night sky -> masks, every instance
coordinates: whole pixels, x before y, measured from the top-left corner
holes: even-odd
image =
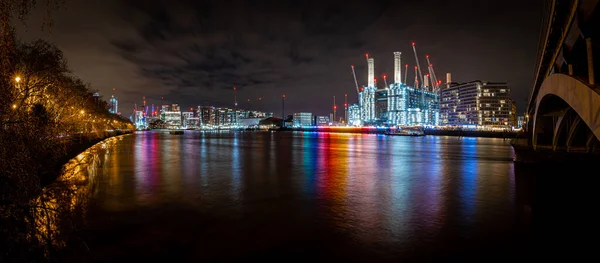
[[[41,31],[44,4],[38,7],[26,22],[28,27],[19,27],[19,35],[24,40],[43,38],[59,46],[63,51],[74,73],[90,84],[107,99],[115,87],[121,112],[127,117],[132,113],[134,103],[141,104],[144,95],[150,103],[159,104],[162,96],[166,103],[179,103],[183,109],[204,105],[233,107],[233,86],[238,86],[239,108],[252,108],[281,114],[281,94],[286,93],[286,114],[303,111],[324,115],[331,113],[332,97],[336,95],[339,116],[344,94],[348,93],[349,103],[356,103],[357,97],[349,65],[355,64],[359,85],[367,83],[365,52],[375,59],[376,77],[386,73],[389,81],[393,79],[393,51],[402,51],[403,64],[416,65],[410,42],[416,42],[422,65],[429,54],[439,79],[445,79],[445,72],[451,72],[453,81],[460,82],[475,80],[508,82],[517,101],[519,111],[523,111],[532,81],[544,0],[513,0],[485,1],[481,0],[393,1],[287,1],[219,1],[87,0],[67,0],[66,4],[54,13],[54,27]],[[262,106],[257,103],[257,97],[263,97]],[[414,76],[409,69],[408,84]]]

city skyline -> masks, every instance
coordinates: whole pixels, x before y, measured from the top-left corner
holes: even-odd
[[[73,1],[68,7],[57,10],[51,32],[42,33],[63,49],[74,71],[103,95],[116,87],[122,112],[145,96],[149,104],[159,104],[161,96],[169,103],[178,103],[185,107],[201,105],[233,106],[232,87],[238,86],[238,103],[244,105],[248,98],[263,97],[264,111],[280,112],[280,95],[286,93],[286,112],[311,111],[323,116],[331,111],[331,97],[347,94],[350,105],[358,101],[349,65],[355,64],[359,85],[366,85],[366,66],[361,55],[368,52],[377,60],[376,76],[393,74],[392,52],[399,51],[409,55],[412,42],[417,42],[421,56],[429,54],[437,71],[442,73],[451,72],[458,83],[475,80],[509,82],[521,113],[531,85],[539,32],[539,19],[542,9],[541,1],[518,2],[529,7],[516,9],[517,3],[472,3],[468,1],[454,1],[450,4],[434,1],[426,3],[367,2],[337,3],[274,3],[270,5],[256,5],[233,3],[196,4],[185,1],[165,10],[164,3],[152,1],[143,7],[136,0],[126,4],[110,1],[99,3]],[[23,40],[40,37],[38,23],[43,17],[40,6],[27,21],[27,31],[20,30]],[[405,55],[403,61],[414,66],[414,58]],[[478,20],[477,24],[465,26],[468,12],[468,19]],[[415,9],[426,15],[415,16]]]

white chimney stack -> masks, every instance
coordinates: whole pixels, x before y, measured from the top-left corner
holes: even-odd
[[[374,60],[373,58],[369,58],[367,59],[368,63],[368,87],[375,87],[374,72]]]
[[[424,87],[429,87],[429,75],[425,75],[427,76],[424,78]]]
[[[401,52],[394,52],[394,83],[399,84],[400,84],[402,80],[401,73],[402,68],[401,57]]]
[[[451,83],[451,73],[446,73],[446,83],[449,84]]]

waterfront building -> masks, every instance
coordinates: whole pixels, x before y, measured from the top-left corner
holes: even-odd
[[[200,113],[199,111],[199,116],[201,120],[202,125],[215,125],[216,123],[216,111],[214,106],[198,106]]]
[[[178,129],[182,127],[182,113],[179,111],[166,111],[161,114],[161,118],[165,123],[166,128],[171,129]]]
[[[379,124],[383,124],[387,122],[388,118],[388,91],[390,91],[386,88],[387,89],[380,89],[376,90],[375,95],[375,121]]]
[[[171,111],[176,112],[180,112],[181,110],[180,111],[180,106],[177,104],[172,104],[171,107]]]
[[[360,106],[357,104],[353,104],[348,107],[348,125],[355,126],[360,126],[361,124]]]
[[[329,126],[330,120],[328,116],[314,116],[314,125],[317,126]]]
[[[359,107],[352,109],[353,113],[359,112],[360,116],[359,120],[354,119],[348,122],[352,125],[402,126],[425,125],[438,125],[440,117],[439,112],[439,99],[438,92],[433,90],[426,82],[420,87],[411,87],[401,82],[402,78],[401,52],[394,52],[394,82],[382,89],[377,89],[375,79],[371,79],[374,75],[374,67],[372,58],[368,59],[369,78],[368,80],[369,86],[363,87],[359,93]],[[349,119],[353,118],[349,108]]]
[[[308,112],[302,112],[298,113],[294,113],[293,116],[293,126],[295,127],[312,126],[313,124],[313,120],[312,113]]]
[[[369,123],[373,123],[375,120],[375,99],[376,87],[363,87],[361,92],[359,94],[359,101],[361,112],[360,110],[361,118],[361,122],[364,124]]]
[[[441,125],[463,125],[486,126],[492,127],[497,126],[501,126],[505,127],[512,126],[512,119],[513,103],[510,97],[510,89],[506,83],[483,82],[479,80],[460,84],[454,84],[447,88],[441,90],[441,99],[440,103],[441,121]]]

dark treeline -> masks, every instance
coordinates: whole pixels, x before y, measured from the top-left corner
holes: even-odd
[[[130,121],[119,116],[108,113],[106,101],[94,99],[92,90],[89,85],[74,75],[69,69],[61,51],[55,46],[42,40],[26,43],[16,40],[16,33],[11,23],[15,20],[23,19],[36,2],[29,0],[3,0],[0,8],[0,180],[0,262],[15,261],[38,261],[50,258],[48,247],[52,240],[44,240],[44,236],[31,234],[43,228],[35,218],[41,209],[49,209],[38,201],[43,192],[43,186],[54,179],[60,171],[60,167],[73,155],[73,151],[80,150],[116,131],[134,129]],[[55,203],[52,209],[57,210]],[[47,1],[52,5],[55,1]]]

